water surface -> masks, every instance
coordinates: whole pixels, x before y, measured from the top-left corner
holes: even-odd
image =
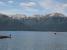
[[[0,35],[5,35],[9,36],[9,34],[12,34],[12,38],[10,39],[0,39],[0,50],[67,50],[67,32],[57,32],[56,36],[55,34],[54,36],[54,32],[43,32],[29,31],[0,31]]]

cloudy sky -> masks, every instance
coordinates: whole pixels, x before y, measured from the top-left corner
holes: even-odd
[[[50,13],[57,12],[65,14],[67,14],[67,0],[0,0],[0,13],[9,14],[7,15],[12,14],[24,14],[28,15],[39,14],[46,14]]]

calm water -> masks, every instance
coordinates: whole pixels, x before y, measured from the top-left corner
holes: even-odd
[[[55,32],[40,32],[26,31],[0,31],[0,35],[8,35],[9,37],[9,34],[12,34],[12,38],[10,39],[1,39],[0,42],[0,50],[67,50],[67,32],[57,32],[57,34],[56,35],[52,34]]]

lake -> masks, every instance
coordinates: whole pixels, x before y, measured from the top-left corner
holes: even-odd
[[[44,32],[30,31],[0,31],[0,35],[5,35],[9,36],[9,34],[12,34],[12,38],[10,39],[11,38],[7,39],[0,39],[0,50],[67,50],[67,32],[55,32],[57,33],[55,36],[54,32]]]

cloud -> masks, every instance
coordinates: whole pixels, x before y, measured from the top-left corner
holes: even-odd
[[[18,12],[19,14],[20,12],[22,13],[23,12],[27,13],[28,15],[29,13],[32,14],[32,13],[40,13],[40,14],[52,13],[52,12],[60,12],[60,13],[65,13],[64,11],[66,10],[67,7],[67,3],[64,0],[60,1],[60,0],[26,0],[26,1],[22,0],[19,1],[19,0],[16,1],[16,0],[0,0],[0,6],[1,6],[1,9],[3,7],[4,9],[10,9],[9,11],[7,10],[8,12],[7,13],[11,12],[11,13],[15,13]],[[2,5],[6,5],[6,6],[2,6]],[[18,10],[14,10],[14,8]],[[63,3],[62,1],[64,1]],[[13,9],[13,11],[11,9]],[[4,11],[6,13],[6,11]],[[20,2],[23,1],[23,2]],[[15,1],[15,2],[14,1]],[[16,3],[15,2],[16,2]],[[2,10],[3,10],[3,9]],[[19,11],[20,10],[20,11]]]
[[[61,2],[62,3],[67,3],[67,0],[53,0],[59,3]]]
[[[67,4],[56,4],[53,8],[53,12],[65,13],[64,12],[67,7]]]
[[[67,7],[67,4],[63,4],[64,7]]]
[[[39,2],[39,5],[43,8],[51,8],[53,5],[53,1],[51,0],[43,0]]]
[[[23,2],[19,4],[20,6],[21,8],[22,6],[22,11],[25,12],[27,12],[25,13],[30,15],[34,13],[38,13],[38,11],[41,11],[37,9],[36,6],[38,7],[36,3],[37,2]]]
[[[39,3],[40,7],[44,9],[45,11],[45,9],[50,10],[52,11],[50,12],[57,12],[64,13],[65,8],[67,8],[67,4],[65,3],[57,3],[52,0],[41,0]]]
[[[11,4],[15,2],[11,0],[7,2]]]
[[[21,15],[21,11],[17,9],[5,9],[7,10],[3,9],[5,10],[0,10],[0,13],[7,14],[7,15],[18,14],[20,13]]]
[[[31,8],[36,6],[36,3],[32,2],[25,3],[23,2],[18,5],[22,6],[20,7]]]
[[[5,3],[1,1],[0,0],[0,5],[5,5]]]

